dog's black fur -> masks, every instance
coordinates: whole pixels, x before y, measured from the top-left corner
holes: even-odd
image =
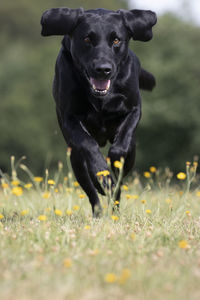
[[[147,41],[152,38],[152,28],[156,23],[156,14],[150,11],[136,10],[128,11],[124,10],[112,11],[102,9],[90,10],[61,8],[47,10],[43,15],[41,21],[43,36],[58,35],[64,35],[60,52],[57,59],[53,89],[53,93],[56,103],[56,108],[59,124],[67,144],[72,149],[71,156],[71,162],[76,177],[81,186],[88,196],[92,206],[93,214],[99,214],[101,208],[97,191],[102,193],[96,174],[100,171],[108,169],[107,164],[98,147],[106,145],[108,140],[111,144],[108,155],[111,160],[111,164],[122,157],[125,159],[124,170],[124,176],[132,169],[135,159],[135,131],[141,116],[141,100],[139,88],[152,90],[155,85],[155,80],[153,75],[141,68],[138,58],[128,47],[129,39]]]

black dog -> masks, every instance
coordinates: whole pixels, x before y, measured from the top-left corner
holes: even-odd
[[[53,93],[56,103],[56,108],[59,124],[67,144],[71,147],[71,162],[76,177],[81,186],[88,196],[91,204],[94,215],[98,215],[101,209],[97,191],[103,193],[97,178],[97,172],[108,169],[107,164],[98,147],[104,146],[108,141],[112,144],[108,153],[113,168],[113,162],[123,157],[125,161],[124,168],[124,176],[132,169],[135,159],[135,131],[141,116],[141,100],[139,88],[152,90],[155,85],[155,80],[153,75],[141,68],[138,58],[128,47],[129,39],[147,41],[152,38],[152,26],[156,24],[156,15],[151,11],[137,10],[125,11],[127,10],[112,11],[101,9],[84,11],[83,9],[56,8],[45,11],[41,20],[43,36],[58,35],[64,35],[60,52],[57,59],[53,89]]]

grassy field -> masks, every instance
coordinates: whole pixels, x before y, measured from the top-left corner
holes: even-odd
[[[71,173],[61,176],[63,164],[59,164],[59,170],[54,176],[50,176],[47,171],[44,178],[34,177],[24,165],[19,165],[27,174],[27,181],[23,182],[17,177],[17,165],[12,157],[12,172],[11,176],[3,175],[1,180],[0,199],[0,299],[69,299],[94,300],[111,299],[139,300],[148,299],[180,299],[184,300],[193,299],[200,299],[200,198],[199,178],[196,174],[197,163],[187,164],[185,173],[179,173],[179,180],[169,169],[161,170],[152,168],[143,174],[137,175],[123,183],[120,211],[113,212],[105,197],[101,197],[103,209],[103,216],[99,219],[92,219],[91,208],[86,196],[72,177]],[[176,182],[170,184],[172,176]]]

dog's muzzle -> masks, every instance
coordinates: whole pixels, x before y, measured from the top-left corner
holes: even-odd
[[[90,82],[92,86],[93,91],[96,95],[103,96],[107,94],[110,88],[111,81],[109,80],[104,80],[96,79],[91,77],[90,80]]]

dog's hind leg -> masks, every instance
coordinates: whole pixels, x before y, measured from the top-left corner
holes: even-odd
[[[86,162],[82,155],[77,150],[73,149],[72,148],[71,157],[71,162],[73,170],[77,180],[82,188],[84,190],[88,197],[92,207],[93,217],[100,217],[102,212],[102,210],[98,195],[96,189],[93,184],[89,175]]]

